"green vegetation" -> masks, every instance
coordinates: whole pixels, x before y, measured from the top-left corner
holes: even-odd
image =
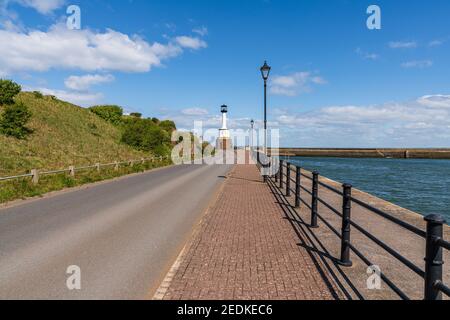
[[[138,118],[142,118],[142,114],[140,113],[131,113],[130,116],[133,117]]]
[[[159,119],[154,117],[155,118],[150,119],[156,124],[159,125],[160,124],[160,120]]]
[[[171,142],[171,135],[174,130],[176,130],[176,126],[174,122],[169,120],[161,121],[156,118],[143,119],[141,113],[132,113],[128,116],[123,116],[123,109],[118,106],[95,106],[90,108],[91,112],[121,129],[122,134],[120,141],[123,143],[128,145],[139,151],[148,152],[161,156],[166,156],[170,154],[172,145]]]
[[[40,99],[44,98],[44,96],[41,92],[37,91],[34,91],[33,93],[35,98]]]
[[[136,164],[132,166],[122,166],[117,172],[111,167],[103,169],[99,172],[94,169],[76,173],[75,178],[67,174],[61,174],[44,176],[40,178],[39,184],[35,185],[32,182],[30,178],[26,178],[3,182],[0,189],[0,203],[11,201],[17,199],[24,199],[37,196],[41,196],[46,193],[50,192],[83,185],[88,183],[92,183],[118,177],[129,174],[143,172],[156,168],[169,165],[169,161],[165,160],[162,162],[147,162],[144,164]]]
[[[29,129],[34,131],[24,140],[19,140],[15,138],[0,134],[0,176],[7,176],[26,173],[31,169],[48,170],[66,168],[72,165],[77,167],[100,163],[108,163],[116,161],[124,161],[149,157],[152,153],[142,151],[121,143],[123,129],[105,121],[87,109],[46,96],[38,100],[33,93],[24,92],[15,97],[16,103],[21,103],[27,106],[32,115],[27,125]]]
[[[121,141],[139,150],[146,151],[152,151],[158,155],[169,155],[171,148],[171,137],[169,133],[160,127],[154,124],[152,120],[146,119],[139,119],[137,118],[133,121],[129,121],[125,126]]]
[[[9,105],[6,106],[4,111],[0,120],[0,133],[10,137],[14,137],[18,139],[25,139],[27,135],[33,131],[25,126],[31,118],[31,114],[28,109],[23,103],[20,102],[15,104]]]
[[[120,125],[122,122],[123,113],[123,109],[121,107],[113,105],[106,105],[104,106],[95,106],[90,108],[91,113],[92,112],[101,118],[115,125]]]
[[[9,105],[14,104],[14,97],[20,93],[21,91],[21,86],[9,80],[6,80],[0,79],[0,106],[3,105]]]
[[[46,171],[65,169],[71,166],[82,167],[98,163],[108,163],[142,159],[154,156],[170,156],[172,145],[170,139],[172,131],[175,130],[175,124],[170,121],[161,122],[157,119],[142,119],[142,115],[124,116],[122,107],[116,106],[97,106],[87,109],[60,100],[53,96],[45,96],[38,92],[20,92],[20,86],[10,81],[0,80],[0,98],[3,103],[0,107],[0,177],[29,173],[31,169]],[[78,175],[74,178],[65,175],[47,176],[42,178],[38,185],[34,186],[29,178],[15,181],[0,182],[0,202],[43,194],[47,192],[131,173],[169,164],[165,163],[141,164],[116,171],[107,169]]]
[[[160,128],[161,128],[170,134],[177,129],[175,123],[173,121],[167,120],[161,122],[160,123],[158,119],[158,122]]]
[[[31,114],[26,105],[21,102],[15,103],[14,98],[21,92],[21,86],[9,80],[0,80],[0,106],[4,106],[3,113],[0,118],[0,133],[7,136],[19,139],[25,139],[28,134],[33,131],[29,129],[25,126],[31,118]]]

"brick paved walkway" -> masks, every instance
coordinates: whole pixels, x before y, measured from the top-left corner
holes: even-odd
[[[299,244],[299,239],[290,222],[286,217],[276,198],[268,186],[263,183],[255,165],[237,165],[228,178],[220,195],[205,217],[187,246],[185,252],[172,273],[170,285],[166,281],[157,295],[161,298],[169,300],[228,299],[234,300],[251,299],[315,300],[335,299],[340,296],[327,279],[327,274],[320,272],[312,254]]]

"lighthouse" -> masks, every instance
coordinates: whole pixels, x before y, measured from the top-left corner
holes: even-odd
[[[221,150],[227,150],[232,148],[232,144],[230,132],[227,126],[227,122],[228,106],[224,105],[222,107],[221,105],[222,121],[222,126],[219,130],[219,137],[217,141],[217,148]]]

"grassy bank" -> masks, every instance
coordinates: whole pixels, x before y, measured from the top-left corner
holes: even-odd
[[[77,167],[101,163],[107,163],[149,157],[149,153],[139,151],[120,142],[121,138],[121,129],[105,121],[88,110],[66,102],[58,100],[49,96],[37,97],[33,93],[23,92],[16,97],[14,101],[25,103],[32,115],[27,127],[33,131],[26,139],[22,140],[0,134],[0,177],[27,173],[30,169],[53,170],[64,168],[73,165]]]
[[[124,143],[123,140],[126,123],[132,124],[137,123],[142,125],[138,129],[147,129],[146,125],[153,124],[145,138],[159,141],[162,130],[158,124],[165,125],[167,121],[155,124],[131,117],[120,117],[120,125],[106,120],[91,110],[60,100],[52,96],[44,96],[40,93],[22,92],[15,96],[12,102],[0,104],[0,120],[9,119],[6,115],[9,107],[20,105],[27,109],[26,133],[22,136],[11,135],[4,131],[0,131],[0,177],[13,176],[27,174],[35,169],[41,172],[66,169],[72,166],[80,168],[100,163],[104,164],[108,163],[123,162],[153,157],[154,150],[150,148],[144,149]],[[34,185],[30,177],[0,182],[0,203],[42,195],[46,193],[113,178],[133,173],[141,172],[170,164],[169,160],[164,162],[147,162],[143,164],[121,165],[117,171],[112,167],[102,167],[99,172],[95,169],[77,170],[74,178],[69,174],[41,175],[38,184]],[[3,96],[8,92],[3,86]]]
[[[49,192],[56,191],[110,179],[134,173],[144,172],[155,168],[167,166],[171,164],[170,160],[163,160],[165,161],[152,163],[150,162],[142,163],[131,166],[121,166],[116,172],[113,167],[103,168],[99,172],[94,169],[90,169],[82,171],[77,171],[75,177],[72,177],[68,174],[58,174],[45,176],[41,176],[38,184],[34,185],[30,178],[23,178],[4,182],[0,182],[0,203],[4,203],[15,200],[28,198],[32,197],[41,196]]]

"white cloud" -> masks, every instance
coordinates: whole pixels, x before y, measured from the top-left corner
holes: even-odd
[[[288,96],[295,96],[307,92],[311,92],[311,84],[320,85],[327,84],[326,80],[319,76],[315,75],[310,72],[297,72],[289,75],[279,76],[277,75],[272,78],[270,85],[270,91],[272,94]]]
[[[417,61],[417,60],[415,61],[409,61],[401,64],[402,67],[405,68],[427,68],[433,66],[433,61],[429,60],[423,60]]]
[[[379,59],[379,55],[375,53],[369,53],[364,51],[360,48],[357,48],[356,51],[357,54],[364,59],[371,60],[377,60]]]
[[[203,37],[204,36],[208,35],[208,29],[204,26],[196,28],[195,28],[192,30],[193,32],[198,34]]]
[[[336,106],[326,107],[315,111],[296,114],[288,113],[278,116],[277,121],[286,139],[282,144],[291,146],[326,147],[450,147],[450,95],[428,95],[409,102],[367,106]]]
[[[207,46],[206,42],[198,38],[191,37],[185,36],[180,36],[175,38],[176,43],[183,48],[186,48],[196,50],[203,48],[206,48]]]
[[[12,0],[9,2],[16,2],[23,6],[32,8],[38,11],[39,13],[44,14],[48,14],[59,8],[63,6],[66,2],[65,0]]]
[[[25,91],[39,91],[46,95],[51,95],[55,96],[59,99],[65,101],[81,106],[85,107],[94,105],[100,103],[104,98],[103,94],[99,93],[80,92],[76,92],[61,90],[57,90],[46,88],[24,88]]]
[[[418,99],[418,103],[424,106],[430,107],[443,108],[450,108],[450,95],[428,95],[422,97]]]
[[[281,145],[288,147],[325,147],[346,148],[353,147],[357,148],[408,147],[450,147],[450,95],[427,95],[414,100],[400,103],[393,102],[377,105],[353,105],[331,106],[301,113],[294,113],[285,108],[274,109],[273,120],[269,122],[269,128],[280,128],[281,140]],[[217,130],[221,124],[220,114],[207,114],[189,117],[180,112],[169,113],[163,115],[167,118],[173,119],[179,128],[186,128],[186,132],[194,129],[194,121],[202,121],[204,130],[209,129]],[[234,118],[230,113],[229,128],[234,129],[248,130],[250,126],[250,117]],[[256,121],[256,128],[262,128],[263,124],[261,121]]]
[[[201,108],[189,108],[181,111],[181,112],[183,115],[192,116],[202,116],[207,115],[209,114],[208,110]]]
[[[389,47],[393,49],[405,49],[416,48],[417,46],[417,42],[413,41],[405,42],[398,41],[394,41],[389,43]]]
[[[91,86],[99,84],[111,82],[115,80],[114,76],[110,75],[101,75],[96,74],[96,75],[73,76],[71,76],[65,80],[65,86],[70,89],[78,91],[84,91],[88,90]]]
[[[445,41],[443,40],[432,40],[434,41],[430,41],[428,45],[430,47],[437,47],[443,45]]]
[[[9,71],[47,71],[51,69],[71,69],[87,71],[111,71],[134,72],[149,72],[153,66],[161,66],[163,61],[183,53],[183,48],[198,49],[206,47],[206,43],[202,41],[198,42],[188,37],[180,37],[166,44],[156,42],[151,44],[137,36],[131,36],[109,29],[104,32],[96,32],[89,30],[68,30],[64,25],[60,24],[53,26],[46,32],[35,30],[27,32],[17,32],[9,30],[0,30],[0,70]]]

